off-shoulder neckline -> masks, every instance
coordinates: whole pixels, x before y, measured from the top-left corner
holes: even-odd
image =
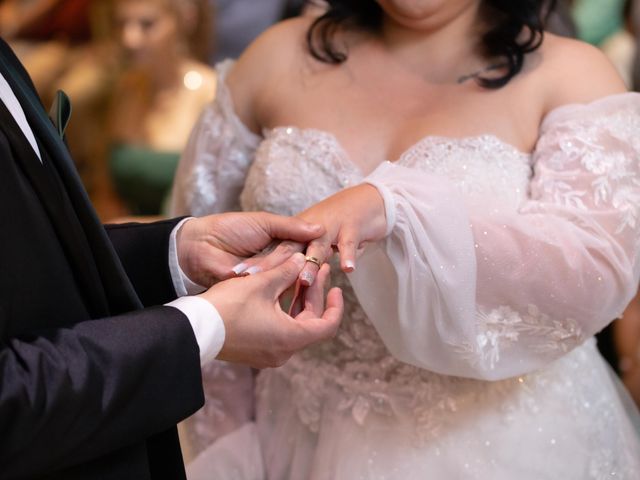
[[[606,104],[610,104],[614,107],[620,105],[628,106],[628,98],[640,98],[640,92],[622,92],[601,97],[592,101],[569,103],[557,106],[545,114],[540,123],[538,140],[552,124],[572,117],[576,111],[582,112],[599,107]],[[221,94],[228,105],[230,111],[228,112],[236,126],[252,143],[258,142],[261,137],[250,130],[235,113],[233,106],[233,100],[226,84],[226,75],[235,62],[233,59],[226,59],[215,65],[219,73],[216,97]],[[458,137],[442,135],[426,135],[404,151],[401,158],[418,145],[430,139],[453,141],[470,141],[483,138],[493,138],[504,146],[511,148],[517,153],[524,156],[533,156],[536,150],[537,141],[531,152],[525,151],[510,142],[504,140],[496,134],[491,132],[472,134]],[[290,128],[300,131],[311,131],[320,132],[333,138],[338,146],[342,148],[336,136],[331,131],[319,130],[311,127],[307,128],[298,127],[294,125],[280,125],[270,128],[263,128],[263,139],[265,132],[274,132]]]

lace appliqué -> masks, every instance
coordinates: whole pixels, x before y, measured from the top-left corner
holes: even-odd
[[[458,345],[451,344],[463,357],[473,365],[485,369],[493,370],[500,361],[501,351],[507,348],[513,348],[522,337],[526,335],[527,348],[540,353],[547,353],[556,351],[567,352],[582,342],[585,338],[577,321],[573,319],[568,319],[561,321],[554,319],[543,313],[534,305],[529,305],[526,313],[520,314],[508,306],[501,306],[486,313],[478,312],[477,319],[477,334],[475,338],[475,343],[467,342]]]
[[[250,131],[236,115],[230,93],[225,83],[226,75],[233,64],[229,60],[217,65],[218,80],[215,100],[205,107],[188,143],[178,169],[173,193],[172,206],[173,213],[201,216],[240,209],[239,197],[243,187],[248,170],[254,159],[261,138]]]
[[[399,362],[389,353],[376,331],[363,312],[344,274],[334,273],[332,283],[343,288],[345,303],[344,320],[336,338],[295,355],[283,368],[261,372],[258,378],[257,398],[271,398],[276,408],[293,409],[301,423],[312,432],[320,432],[324,421],[352,421],[358,428],[376,424],[374,420],[401,419],[413,427],[416,444],[441,441],[450,431],[457,440],[469,429],[463,421],[477,418],[480,410],[509,426],[527,418],[546,417],[559,403],[581,434],[592,465],[584,478],[634,477],[632,473],[620,471],[625,448],[617,433],[625,423],[615,415],[610,392],[595,385],[590,374],[600,362],[591,343],[572,349],[584,340],[577,321],[553,319],[534,307],[518,313],[513,306],[488,306],[486,314],[478,315],[473,345],[455,345],[468,360],[492,367],[518,355],[505,355],[520,348],[536,351],[570,352],[535,374],[493,382],[445,376]],[[489,135],[462,139],[428,137],[405,152],[398,163],[446,177],[472,201],[482,199],[482,208],[516,211],[526,199],[531,187],[533,198],[546,197],[556,207],[568,207],[571,220],[582,221],[578,214],[594,207],[621,211],[619,229],[637,229],[639,202],[630,186],[639,182],[629,171],[631,164],[624,157],[624,138],[633,143],[640,126],[625,113],[617,117],[603,116],[597,128],[590,129],[593,117],[581,124],[574,117],[570,124],[546,133],[538,148],[554,155],[547,164],[560,172],[548,182],[531,181],[531,157]],[[235,144],[232,136],[238,131],[235,119],[228,125],[218,124],[209,140],[233,165],[230,171],[218,164],[214,155],[205,158],[197,176],[202,183],[189,189],[206,193],[193,201],[198,211],[209,213],[228,197],[236,201],[244,172],[248,172],[241,198],[244,210],[266,210],[282,214],[294,214],[338,190],[362,180],[362,175],[331,135],[324,132],[284,127],[265,132],[263,141]],[[281,392],[268,392],[269,378],[274,375],[282,376],[290,386],[290,396],[283,397]],[[572,185],[572,175],[594,174],[593,192],[586,183],[582,191]],[[606,149],[599,148],[603,135],[609,135]],[[627,152],[627,157],[637,159],[635,154]],[[218,407],[214,403],[213,418]]]
[[[287,378],[291,386],[292,398],[299,420],[316,434],[321,427],[327,398],[335,392],[340,400],[336,406],[337,410],[347,414],[358,425],[364,425],[370,416],[409,418],[414,427],[413,434],[415,446],[435,441],[461,410],[472,408],[480,402],[501,403],[507,419],[510,411],[519,411],[524,407],[531,413],[538,412],[533,391],[522,386],[531,386],[535,375],[493,382],[441,375],[400,362],[388,353],[373,326],[357,303],[355,295],[345,276],[334,268],[331,283],[342,288],[346,307],[343,324],[334,341],[314,346],[295,356],[276,373]],[[472,349],[474,361],[483,357],[499,359],[499,349],[518,340],[520,334],[537,337],[540,341],[536,348],[570,350],[580,338],[579,329],[574,321],[562,326],[552,321],[533,307],[522,318],[507,307],[485,316],[487,326],[484,336],[494,339],[495,351],[488,347],[491,341],[484,344],[484,350]],[[264,387],[259,377],[257,387],[259,397]]]
[[[539,150],[549,155],[548,164],[559,172],[556,176],[550,175],[542,182],[534,182],[534,198],[542,194],[553,199],[555,204],[582,211],[612,209],[618,212],[619,222],[614,234],[619,234],[628,228],[635,230],[639,228],[640,208],[640,195],[637,188],[640,184],[637,172],[637,152],[640,147],[637,133],[640,129],[640,118],[634,110],[621,109],[614,113],[597,117],[590,116],[581,122],[573,117],[569,123],[557,125],[541,138]],[[582,170],[594,176],[591,182],[591,194],[583,190],[575,190],[570,182],[564,180],[562,172],[578,172]]]

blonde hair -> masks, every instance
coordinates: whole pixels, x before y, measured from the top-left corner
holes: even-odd
[[[97,2],[104,5],[104,9],[108,9],[108,18],[113,19],[115,6],[119,2],[130,1],[147,2],[161,5],[178,18],[178,24],[184,39],[190,55],[199,60],[205,62],[208,60],[211,48],[211,41],[213,37],[213,13],[208,0],[110,0],[107,2]]]

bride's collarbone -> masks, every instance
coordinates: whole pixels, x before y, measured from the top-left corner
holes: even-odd
[[[316,130],[332,135],[340,148],[351,161],[361,166],[363,171],[371,170],[369,165],[384,160],[394,161],[427,137],[442,137],[456,139],[491,135],[522,152],[530,152],[537,141],[539,123],[534,111],[530,111],[531,102],[508,91],[474,92],[457,95],[443,94],[438,98],[413,98],[405,92],[374,97],[361,91],[353,95],[349,88],[341,90],[326,89],[324,85],[313,91],[302,90],[294,87],[285,92],[271,96],[268,101],[262,104],[260,123],[269,130],[278,127],[294,127],[304,130]]]
[[[303,133],[313,132],[326,138],[334,144],[334,148],[363,172],[370,172],[383,161],[397,161],[429,139],[444,139],[452,141],[458,141],[487,136],[493,137],[521,152],[531,152],[537,136],[537,129],[530,138],[518,126],[516,121],[495,117],[470,117],[465,120],[443,114],[409,118],[385,118],[380,115],[352,115],[345,112],[340,115],[321,115],[283,116],[276,122],[268,126],[268,130],[285,127],[292,127]]]

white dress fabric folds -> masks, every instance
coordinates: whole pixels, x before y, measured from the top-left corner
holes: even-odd
[[[597,351],[592,336],[620,314],[637,289],[640,269],[640,94],[615,95],[586,105],[569,105],[554,110],[544,120],[534,153],[526,154],[492,135],[459,138],[425,137],[393,162],[385,162],[367,176],[359,170],[329,132],[285,126],[254,135],[238,120],[223,79],[231,63],[220,64],[217,100],[204,111],[178,170],[173,199],[174,213],[202,214],[240,208],[293,215],[340,189],[366,181],[376,186],[384,197],[390,234],[383,241],[368,246],[349,278],[334,268],[331,281],[345,290],[345,317],[337,338],[297,354],[282,368],[263,371],[256,377],[256,422],[221,438],[209,433],[224,413],[205,408],[193,417],[185,428],[209,441],[189,470],[191,478],[225,478],[312,479],[487,479],[510,480],[635,478],[640,468],[640,443],[633,422],[638,413],[624,406],[616,382]],[[225,374],[224,363],[211,368],[207,404],[225,404],[223,381],[250,377]],[[238,426],[250,417],[235,417]]]

